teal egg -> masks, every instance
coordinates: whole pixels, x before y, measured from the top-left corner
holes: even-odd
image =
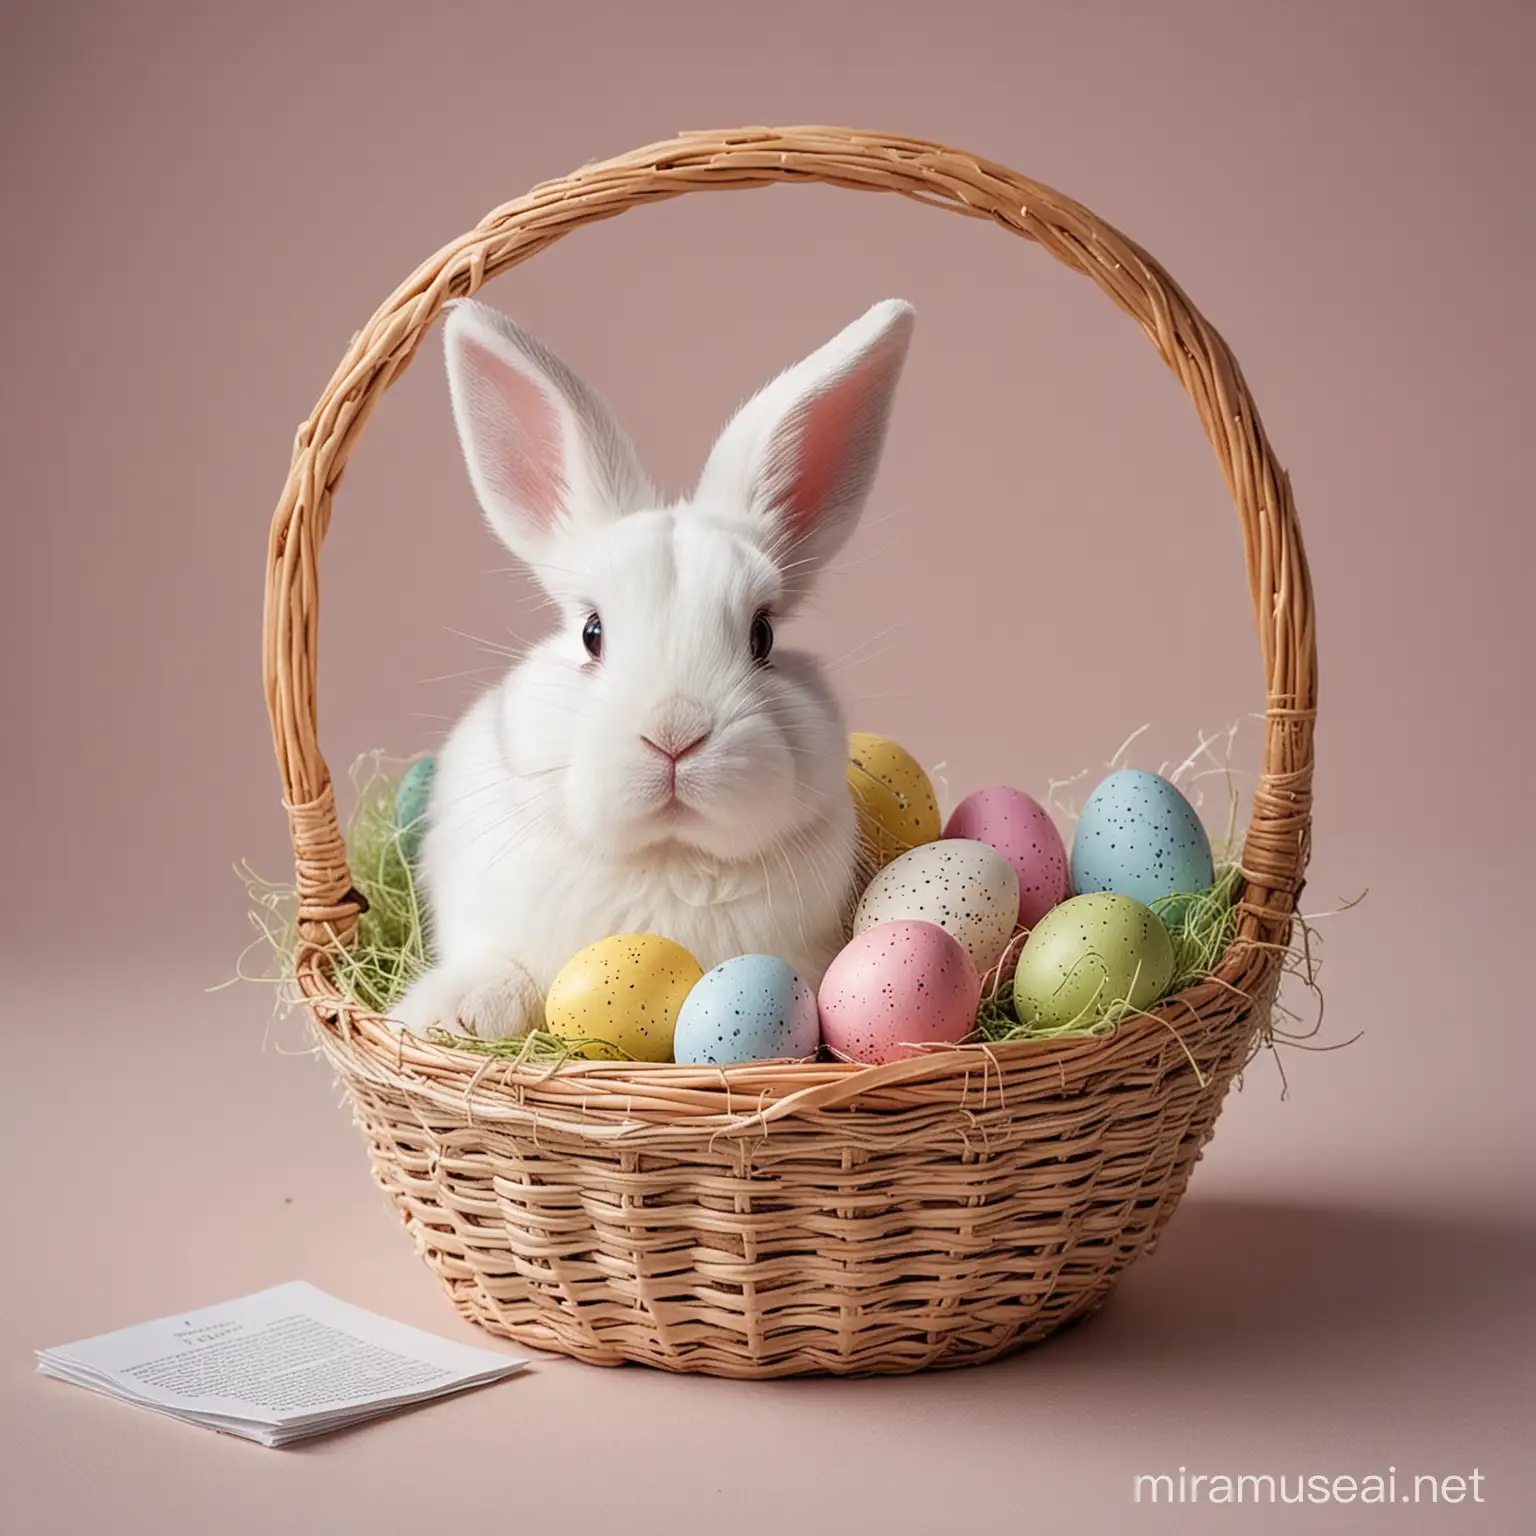
[[[413,762],[400,781],[395,798],[395,819],[400,831],[401,848],[408,860],[415,860],[425,828],[425,817],[436,768],[435,756],[427,756]]]
[[[1156,774],[1134,769],[1114,773],[1095,788],[1079,815],[1071,856],[1071,882],[1074,895],[1115,891],[1145,905],[1172,894],[1205,891],[1215,879],[1209,838],[1192,805],[1172,783]]]

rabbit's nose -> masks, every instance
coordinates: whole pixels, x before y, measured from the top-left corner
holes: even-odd
[[[648,735],[642,735],[641,739],[644,744],[674,764],[702,745],[711,733],[706,730],[688,741],[673,745],[673,738],[658,740]]]
[[[665,757],[674,764],[703,744],[712,732],[713,722],[707,709],[698,701],[683,697],[674,697],[655,713],[646,729],[641,732],[641,739],[650,748]]]

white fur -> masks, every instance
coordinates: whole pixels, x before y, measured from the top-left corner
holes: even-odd
[[[814,988],[846,935],[857,848],[856,821],[845,784],[846,724],[816,660],[776,645],[766,666],[754,662],[749,643],[756,614],[787,614],[855,525],[874,475],[913,316],[908,305],[887,300],[749,401],[720,436],[693,499],[662,508],[627,439],[599,398],[507,318],[479,303],[456,304],[445,329],[450,392],[472,482],[493,530],[529,565],[557,606],[558,628],[465,713],[439,754],[420,863],[437,965],[396,1006],[397,1021],[417,1033],[437,1024],[491,1038],[518,1034],[542,1020],[542,999],[559,968],[581,947],[611,933],[646,931],[674,938],[707,968],[742,952],[780,955]],[[581,632],[592,612],[602,615],[603,657],[592,661]],[[674,770],[666,755],[707,732],[703,744],[679,757]]]

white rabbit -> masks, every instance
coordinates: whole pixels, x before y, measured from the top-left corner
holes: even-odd
[[[466,712],[439,754],[419,861],[436,963],[392,1010],[396,1021],[417,1034],[435,1026],[495,1039],[541,1024],[545,994],[560,967],[586,944],[617,932],[658,932],[686,947],[706,969],[742,952],[785,958],[813,989],[846,937],[857,859],[856,816],[845,784],[846,730],[839,705],[813,657],[774,646],[774,626],[800,603],[822,567],[852,534],[874,477],[914,317],[909,304],[885,300],[744,404],[715,443],[693,497],[666,507],[640,467],[631,443],[600,398],[555,357],[498,311],[472,300],[455,304],[444,329],[451,402],[472,485],[492,529],[546,589],[560,617],[557,628]]]

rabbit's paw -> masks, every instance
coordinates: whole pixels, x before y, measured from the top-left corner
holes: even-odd
[[[484,1040],[514,1039],[539,1025],[543,1018],[543,996],[525,969],[514,961],[494,960],[440,966],[424,974],[390,1011],[390,1018],[406,1031],[423,1037],[435,1028]]]

